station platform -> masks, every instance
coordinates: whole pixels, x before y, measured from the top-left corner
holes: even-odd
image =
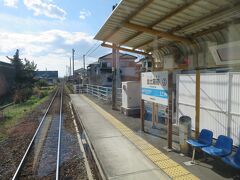
[[[141,180],[149,179],[153,180],[158,179],[199,179],[183,167],[171,159],[139,136],[113,116],[107,112],[84,95],[71,94],[70,96],[74,107],[83,124],[87,134],[92,144],[100,164],[107,179],[134,179]]]

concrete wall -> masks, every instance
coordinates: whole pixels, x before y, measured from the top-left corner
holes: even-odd
[[[0,62],[0,99],[3,96],[10,90],[13,85],[14,81],[15,71],[13,67],[9,64],[8,63]]]

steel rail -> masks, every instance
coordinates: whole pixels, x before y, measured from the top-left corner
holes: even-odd
[[[43,117],[42,118],[40,123],[35,133],[32,138],[31,142],[30,142],[28,147],[24,154],[23,158],[22,158],[20,163],[12,179],[13,180],[15,180],[17,177],[21,168],[26,157],[29,152],[30,148],[31,148],[36,137],[42,125],[49,110],[52,105],[53,101],[54,101],[59,90],[57,88],[56,92],[53,97]]]
[[[58,142],[57,157],[56,172],[56,180],[60,179],[59,178],[59,170],[60,158],[60,154],[61,138],[61,133],[62,117],[62,113],[63,97],[63,88],[62,86],[61,95],[60,110],[59,121],[59,125],[58,138]]]

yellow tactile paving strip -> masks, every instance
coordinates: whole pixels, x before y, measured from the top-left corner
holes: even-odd
[[[86,101],[93,107],[103,116],[128,139],[139,149],[144,153],[146,157],[147,157],[153,162],[171,178],[175,180],[197,180],[200,179],[192,174],[179,164],[174,161],[167,156],[159,150],[137,135],[130,129],[118,120],[113,116],[104,110],[92,101],[85,96],[81,95],[82,98]]]

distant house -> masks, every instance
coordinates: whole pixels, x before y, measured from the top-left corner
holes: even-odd
[[[87,67],[87,71],[88,83],[91,84],[95,84],[100,85],[99,70],[100,72],[100,64],[97,62],[96,62],[89,64]]]
[[[41,79],[46,80],[49,84],[53,84],[57,83],[58,77],[58,71],[36,71],[35,74],[35,78],[37,79]]]
[[[99,57],[98,61],[91,64],[87,67],[87,72],[89,80],[89,84],[95,84],[103,86],[111,86],[112,84],[112,53]],[[120,82],[127,81],[138,81],[139,79],[139,68],[137,67],[137,63],[134,61],[138,58],[137,57],[129,54],[119,53],[119,66],[118,64],[119,70],[119,77]]]
[[[6,94],[13,88],[15,81],[15,69],[13,65],[11,64],[0,61],[0,97],[4,96]]]
[[[144,57],[145,58],[141,58],[138,63],[138,64],[142,65],[141,66],[140,70],[141,68],[141,72],[148,72],[152,70],[152,59],[151,59]]]
[[[81,69],[74,70],[74,75],[76,76],[80,76],[78,77],[82,78],[87,75],[87,70],[83,68],[79,68]]]
[[[74,70],[74,76],[75,80],[77,83],[78,84],[83,84],[81,83],[86,84],[87,78],[86,79],[87,75],[87,70],[83,68],[79,68],[81,69]]]

